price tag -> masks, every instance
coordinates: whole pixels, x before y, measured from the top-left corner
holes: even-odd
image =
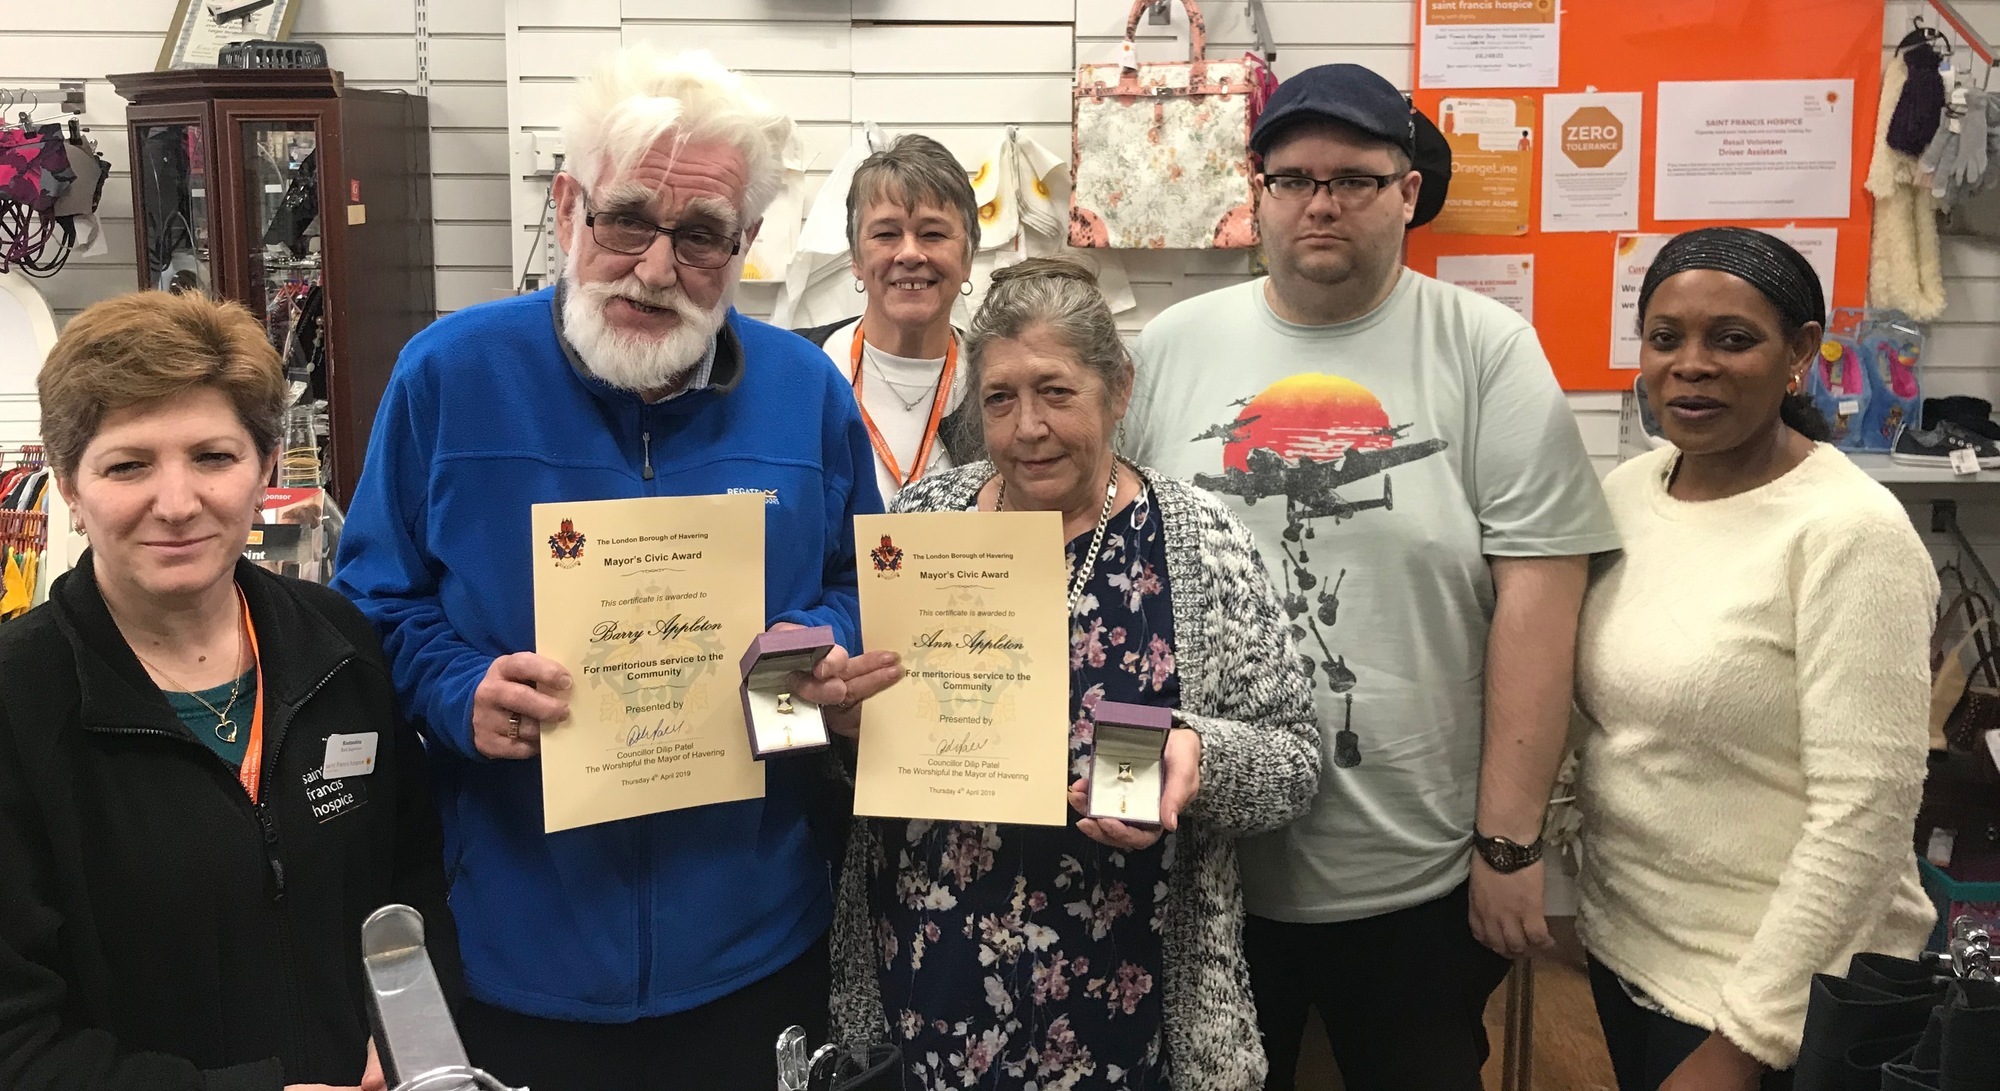
[[[1980,466],[1977,454],[1970,448],[1964,447],[1956,447],[1951,452],[1949,457],[1951,469],[1955,475],[1968,475],[1975,474],[1980,470]]]
[[[1129,39],[1121,43],[1118,59],[1118,63],[1122,69],[1136,71],[1139,63],[1134,43]]]
[[[1861,409],[1861,402],[1856,399],[1848,399],[1838,402],[1837,414],[1842,417],[1848,417],[1858,414]]]

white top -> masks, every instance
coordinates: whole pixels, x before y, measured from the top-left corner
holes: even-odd
[[[935,392],[946,358],[908,358],[889,354],[868,343],[863,348],[862,402],[904,473],[908,475],[930,419]],[[854,378],[851,368],[854,331],[859,318],[836,329],[824,342],[824,351],[843,375]],[[956,410],[963,400],[966,387],[966,364],[962,354],[944,410],[945,417]],[[878,486],[886,509],[901,487],[877,454],[875,461]],[[933,444],[925,475],[953,466],[941,436]]]
[[[1914,956],[1930,931],[1934,913],[1919,884],[1911,833],[1926,771],[1930,632],[1938,585],[1929,557],[1899,501],[1835,449],[1824,444],[1778,481],[1724,500],[1684,503],[1665,491],[1676,449],[1650,451],[1613,471],[1604,485],[1625,551],[1593,581],[1583,610],[1577,655],[1577,705],[1590,724],[1578,789],[1583,819],[1579,925],[1589,952],[1679,1020],[1721,1033],[1767,1065],[1788,1067],[1798,1055],[1812,973],[1842,974],[1856,951]]]

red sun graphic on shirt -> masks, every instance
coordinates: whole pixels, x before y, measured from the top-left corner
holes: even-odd
[[[1384,449],[1395,444],[1388,417],[1377,398],[1363,386],[1342,377],[1317,373],[1293,375],[1269,386],[1243,406],[1236,420],[1249,422],[1239,427],[1224,448],[1224,467],[1247,471],[1249,454],[1254,449],[1267,448],[1286,460],[1308,457],[1322,461],[1337,459],[1351,449]]]

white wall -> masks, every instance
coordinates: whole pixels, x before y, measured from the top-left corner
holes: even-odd
[[[507,253],[505,42],[499,0],[367,0],[302,0],[294,37],[321,42],[353,87],[419,91],[419,49],[428,57],[438,303],[445,312],[485,299],[512,286]],[[175,6],[174,0],[93,0],[44,4],[17,0],[0,4],[0,86],[54,88],[60,80],[87,79],[85,121],[114,168],[100,207],[111,250],[100,257],[77,259],[42,287],[60,322],[99,299],[135,288],[131,191],[123,100],[114,93],[105,75],[152,69]],[[425,9],[427,35],[418,34],[419,6]]]

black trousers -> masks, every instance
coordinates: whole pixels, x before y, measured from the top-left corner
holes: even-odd
[[[810,1048],[826,1041],[830,984],[828,943],[823,937],[805,955],[771,976],[700,1007],[683,1012],[621,1024],[597,1024],[552,1020],[519,1014],[467,999],[459,1019],[461,1036],[471,1062],[508,1085],[544,1091],[763,1091],[777,1088],[775,1045],[779,1033],[792,1024],[806,1028]]]
[[[1615,974],[1592,958],[1589,963],[1591,988],[1620,1091],[1656,1091],[1673,1072],[1712,1033],[1640,1006],[1626,993]],[[1792,1072],[1769,1072],[1761,1082],[1761,1091],[1791,1091],[1793,1084]]]
[[[1292,924],[1252,916],[1246,921],[1245,942],[1260,1027],[1270,1067],[1265,1091],[1292,1091],[1308,1012],[1317,1007],[1347,1091],[1481,1091],[1480,1070],[1491,1051],[1482,1020],[1488,999],[1509,972],[1511,961],[1480,944],[1470,931],[1468,886],[1463,885],[1438,900],[1377,917],[1327,924]]]

